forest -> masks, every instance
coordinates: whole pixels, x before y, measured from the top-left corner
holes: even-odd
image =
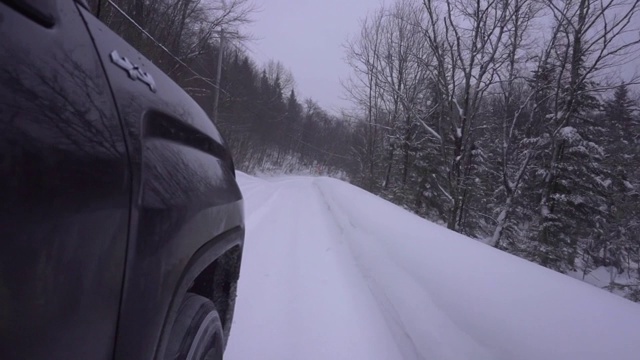
[[[250,0],[211,1],[189,0],[89,0],[95,15],[144,54],[186,90],[208,112],[232,148],[238,170],[257,173],[268,168],[289,171],[306,169],[315,174],[338,176],[445,227],[551,269],[580,278],[597,269],[606,268],[610,278],[607,290],[640,302],[640,117],[638,113],[637,72],[640,38],[640,0],[399,0],[387,3],[361,21],[361,31],[345,40],[345,57],[353,73],[344,83],[344,92],[353,105],[339,114],[328,112],[311,99],[299,99],[293,74],[278,60],[256,65],[245,46],[252,37],[245,30],[256,10]]]

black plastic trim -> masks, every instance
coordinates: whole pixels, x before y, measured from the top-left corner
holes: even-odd
[[[155,138],[159,138],[171,141],[194,148],[211,155],[221,160],[233,168],[231,156],[224,146],[198,130],[176,119],[161,112],[151,111],[145,115],[145,137]]]

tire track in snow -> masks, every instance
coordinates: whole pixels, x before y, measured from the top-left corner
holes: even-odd
[[[246,225],[247,229],[255,227],[260,224],[269,213],[278,199],[278,197],[282,190],[281,188],[276,188],[263,202],[261,205],[255,208],[252,208],[251,212],[246,214]],[[250,196],[249,194],[244,196]]]
[[[229,359],[250,359],[254,358],[280,360],[291,359],[320,360],[359,359],[376,360],[399,359],[401,355],[386,324],[344,243],[340,243],[339,230],[330,215],[326,213],[325,203],[315,189],[310,178],[293,181],[266,183],[263,191],[246,192],[248,206],[259,206],[258,210],[252,210],[248,220],[248,229],[238,295],[237,311],[227,353]]]
[[[352,223],[348,215],[334,204],[333,206],[318,183],[314,179],[313,184],[320,197],[331,214],[332,220],[340,230],[342,237],[342,241],[347,244],[349,252],[355,263],[372,296],[376,302],[389,327],[393,334],[398,347],[402,351],[404,360],[422,360],[426,359],[420,353],[411,335],[406,329],[399,313],[382,286],[381,287],[362,262],[360,257],[349,240],[350,237],[359,236],[365,236],[364,232],[360,231],[356,225]],[[374,241],[370,243],[369,247],[375,245]],[[346,221],[348,225],[343,224]]]
[[[343,229],[344,238],[350,246],[353,256],[367,281],[373,294],[395,335],[405,359],[460,359],[460,350],[446,346],[447,337],[455,336],[466,343],[473,344],[472,351],[462,351],[465,355],[461,358],[491,359],[482,343],[450,315],[439,301],[425,287],[426,281],[422,279],[402,262],[403,258],[394,256],[395,252],[390,243],[391,238],[372,233],[370,229],[360,229],[354,221],[346,209],[352,209],[350,203],[344,203],[337,193],[326,193],[318,183],[318,188],[330,209],[335,222]],[[422,319],[424,325],[416,326],[416,319]],[[336,181],[333,179],[323,179],[319,182]],[[393,291],[401,288],[402,295]],[[406,311],[415,307],[415,311]],[[398,287],[398,281],[403,284]]]

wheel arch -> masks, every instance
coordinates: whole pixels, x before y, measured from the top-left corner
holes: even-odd
[[[216,306],[223,324],[225,343],[230,331],[233,315],[237,285],[239,275],[244,235],[244,227],[238,226],[219,235],[206,243],[197,250],[189,261],[176,285],[169,308],[167,312],[156,351],[155,359],[163,359],[171,329],[177,315],[180,305],[188,291],[209,298]]]

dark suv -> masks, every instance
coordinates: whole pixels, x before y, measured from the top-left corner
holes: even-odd
[[[144,57],[95,18],[82,4],[69,0],[0,0],[0,359],[101,359],[221,359],[231,324],[244,235],[242,200],[229,150],[207,115],[184,91]]]

